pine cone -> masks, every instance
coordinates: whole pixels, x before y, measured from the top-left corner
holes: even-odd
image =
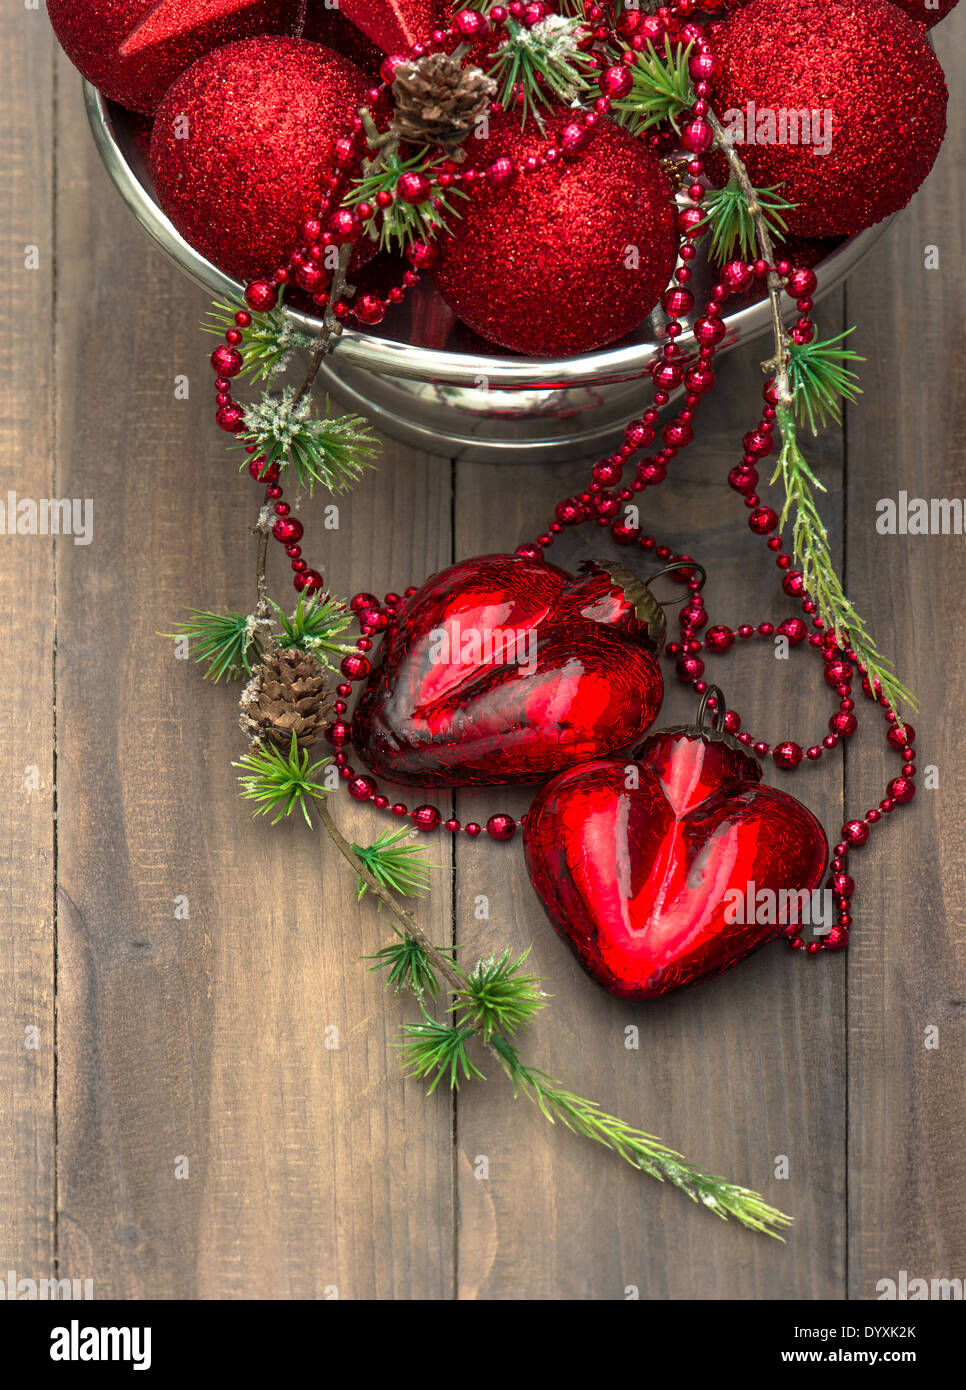
[[[322,732],[328,712],[328,689],[324,670],[314,655],[297,649],[283,649],[271,653],[255,671],[241,698],[241,726],[253,741],[270,742],[287,752],[294,731],[300,750],[311,746]]]
[[[478,67],[464,67],[456,57],[443,53],[435,53],[396,69],[392,90],[395,102],[394,130],[404,142],[416,146],[434,146],[453,156],[462,157],[460,147],[487,109],[497,89],[496,84]]]

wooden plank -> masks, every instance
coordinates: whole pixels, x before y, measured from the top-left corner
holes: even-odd
[[[0,916],[0,1269],[34,1281],[54,1276],[54,944],[54,546],[70,546],[70,539],[17,533],[16,503],[10,516],[10,494],[34,500],[58,497],[52,421],[53,221],[52,41],[43,11],[29,12],[20,5],[0,12],[0,87],[4,94],[4,198],[0,218],[4,294],[0,355],[0,491],[5,562],[0,569],[0,609],[4,638],[0,646],[0,683],[6,705],[0,733]]]
[[[787,1246],[723,1224],[557,1126],[554,1131],[525,1101],[514,1104],[503,1082],[466,1089],[459,1101],[459,1287],[462,1298],[805,1298],[841,1296],[844,1289],[844,967],[829,957],[805,961],[778,944],[702,990],[643,1007],[613,1000],[585,976],[549,926],[527,880],[521,850],[480,843],[459,846],[457,865],[457,922],[467,957],[534,942],[533,963],[553,998],[525,1051],[553,1076],[677,1146],[695,1162],[755,1188],[797,1219]],[[726,359],[693,449],[676,462],[666,484],[647,496],[643,516],[653,534],[700,559],[709,569],[708,604],[712,622],[759,621],[792,615],[764,548],[744,526],[742,505],[724,483],[760,399],[760,345],[750,345]],[[511,547],[546,524],[553,500],[575,490],[586,468],[464,465],[458,471],[456,548],[459,556]],[[780,667],[760,644],[756,652],[717,660],[711,669],[757,736],[820,738],[830,711],[818,664],[799,652]],[[830,828],[841,824],[842,765],[833,760],[768,779],[801,796]],[[841,439],[831,434],[814,454],[831,491],[828,512],[835,551],[841,553]],[[506,808],[522,815],[530,796],[501,790],[460,795],[458,813],[464,821]],[[612,552],[604,534],[587,527],[551,553],[557,563]],[[693,717],[694,704],[673,681],[660,721],[671,725]],[[489,899],[490,921],[474,920],[474,903],[481,893]],[[790,1180],[775,1180],[776,1156],[789,1156]],[[842,310],[836,295],[820,317],[834,326]],[[626,1047],[629,1026],[639,1028],[639,1050]],[[482,1155],[489,1159],[489,1179],[475,1177]],[[491,498],[501,495],[500,523],[495,527]]]
[[[256,824],[238,798],[230,762],[244,750],[234,707],[237,690],[210,688],[164,639],[186,607],[244,606],[253,599],[255,488],[243,477],[210,420],[210,374],[198,325],[206,302],[140,235],[108,185],[84,128],[77,79],[67,70],[60,98],[62,165],[58,357],[63,488],[95,498],[95,544],[58,553],[63,602],[60,666],[60,876],[65,903],[61,959],[59,1102],[62,1269],[96,1271],[98,1296],[169,1298],[444,1297],[452,1284],[451,1106],[446,1096],[429,1101],[401,1080],[393,1047],[401,1008],[360,958],[383,943],[387,929],[333,856],[304,826]],[[322,531],[320,500],[306,506],[312,554],[322,554],[339,590],[400,584],[445,562],[449,554],[450,466],[389,446],[381,473],[342,504],[339,530]],[[338,814],[356,837],[373,833],[373,822],[339,794]],[[446,890],[426,907],[426,922],[445,940],[451,921]],[[187,402],[173,396],[180,373],[191,383]],[[189,900],[188,920],[175,916],[180,896]],[[295,601],[283,571],[276,592]]]
[[[848,287],[849,314],[860,326],[855,338],[872,362],[863,373],[865,394],[848,415],[848,579],[856,603],[872,617],[877,640],[921,699],[918,728],[919,793],[855,858],[860,872],[856,927],[849,954],[849,1296],[875,1299],[880,1279],[961,1277],[966,1263],[966,1109],[962,1081],[966,1060],[966,844],[959,810],[966,792],[958,693],[966,673],[966,656],[959,635],[965,621],[961,535],[878,535],[876,504],[905,490],[910,498],[964,498],[964,447],[962,433],[963,249],[961,225],[966,151],[963,92],[952,80],[947,140],[929,180]],[[846,798],[853,814],[877,804],[900,762],[876,730],[849,758]],[[961,69],[966,46],[966,14],[954,13],[933,35],[948,77]],[[930,766],[938,770],[938,788],[929,790],[922,776]],[[925,268],[930,246],[938,250],[938,269]]]

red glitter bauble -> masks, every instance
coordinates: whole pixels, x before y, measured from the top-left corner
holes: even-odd
[[[186,239],[224,271],[243,279],[270,273],[299,245],[301,228],[324,200],[323,184],[332,171],[331,142],[348,134],[355,112],[365,99],[366,79],[352,63],[321,46],[299,39],[266,37],[229,45],[202,58],[173,86],[157,114],[151,144],[151,164],[161,207]]]
[[[634,756],[586,762],[563,773],[539,792],[524,822],[524,845],[530,878],[551,920],[589,974],[613,994],[628,999],[653,999],[717,976],[781,933],[783,924],[796,919],[796,893],[814,891],[822,881],[828,850],[823,830],[811,812],[788,794],[761,783],[761,767],[737,742],[723,735],[678,728],[653,734]]]
[[[520,177],[507,188],[485,187],[459,208],[464,215],[452,223],[453,236],[441,238],[436,281],[444,298],[457,315],[482,336],[514,351],[536,356],[568,355],[596,349],[632,331],[656,304],[674,269],[677,242],[672,194],[657,161],[641,144],[612,123],[601,121],[581,156]],[[486,167],[502,157],[517,162],[542,153],[574,119],[568,112],[548,118],[545,133],[520,130],[519,116],[511,113],[491,119],[489,139],[470,142],[472,163]]]
[[[303,18],[303,0],[61,0],[59,0],[48,0],[47,7],[53,29],[72,62],[104,95],[133,110],[153,114],[172,82],[201,56],[222,45],[256,35],[296,33]]]
[[[785,215],[791,233],[813,237],[854,234],[905,206],[932,167],[945,134],[947,93],[942,71],[919,26],[898,10],[891,0],[753,0],[726,22],[714,46],[720,65],[712,101],[757,187],[781,185],[781,195],[799,206]],[[802,111],[809,112],[808,140],[799,121]]]

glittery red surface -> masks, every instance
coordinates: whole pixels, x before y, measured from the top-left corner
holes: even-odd
[[[931,28],[948,15],[958,2],[958,0],[933,0],[927,5],[926,0],[890,0],[900,9],[927,28]],[[728,10],[736,10],[746,4],[749,0],[728,0]]]
[[[531,880],[554,926],[591,976],[616,996],[646,1000],[703,982],[730,968],[780,932],[781,922],[758,920],[759,891],[812,890],[822,883],[828,848],[822,828],[809,810],[784,792],[759,783],[760,770],[751,758],[722,744],[690,739],[680,731],[654,734],[636,757],[636,778],[628,778],[628,759],[608,759],[587,763],[562,774],[539,792],[524,824],[526,858]],[[751,913],[747,909],[749,884],[753,885]]]
[[[481,336],[514,351],[535,356],[571,355],[603,346],[633,330],[654,306],[673,272],[676,250],[675,222],[670,190],[655,158],[615,125],[601,122],[588,149],[576,159],[520,178],[509,190],[476,192],[462,219],[452,223],[454,236],[442,238],[435,282],[453,311]],[[468,142],[473,162],[489,164],[502,155],[518,160],[541,151],[549,142],[537,132],[521,133],[518,114],[492,118],[488,140]],[[556,135],[573,117],[563,112],[547,119],[547,135]],[[639,266],[629,268],[626,258],[630,247],[638,248]]]
[[[349,58],[364,71],[372,75],[377,73],[384,55],[377,46],[345,18],[339,9],[327,9],[322,5],[315,5],[308,11],[302,37],[318,42]]]
[[[338,6],[343,16],[363,32],[386,54],[405,52],[415,44],[427,38],[437,23],[436,0],[339,0]],[[309,0],[310,5],[317,8],[324,0]]]
[[[747,112],[747,103],[755,102],[756,124],[763,111],[831,111],[831,149],[826,155],[815,154],[811,144],[742,144],[737,147],[758,187],[782,184],[782,195],[800,206],[786,217],[790,232],[817,237],[856,233],[905,206],[931,169],[946,130],[946,89],[942,71],[919,25],[897,10],[891,0],[753,0],[728,20],[714,47],[722,67],[713,87],[713,105],[726,126],[728,110]]]
[[[48,0],[47,9],[54,31],[72,62],[104,95],[133,110],[151,115],[174,80],[191,64],[206,53],[226,43],[256,35],[295,32],[303,14],[301,0],[217,0],[218,17],[212,21],[210,0],[177,0],[181,30],[123,56],[119,49],[158,6],[158,0]]]
[[[351,22],[344,0],[340,8],[326,8],[324,0],[308,0],[306,19],[303,36],[323,43],[350,58],[367,72],[377,72],[384,56],[383,49],[367,35],[371,25],[364,27]],[[444,26],[451,16],[448,0],[436,0],[427,4],[420,0],[413,8],[414,37],[409,43],[397,45],[392,51],[406,50],[412,43],[425,39],[436,26]],[[370,0],[360,7],[360,19],[364,11],[374,11],[379,8]]]
[[[289,37],[247,40],[221,48],[197,62],[171,89],[157,115],[151,145],[151,164],[161,205],[183,236],[222,269],[243,279],[274,270],[298,244],[301,226],[322,200],[322,180],[330,172],[329,151],[333,140],[347,133],[366,90],[366,79],[352,63],[317,44]],[[187,118],[187,139],[177,138],[181,118]]]
[[[372,770],[392,781],[425,788],[541,781],[575,762],[632,745],[655,718],[663,698],[663,680],[650,638],[612,579],[598,571],[577,579],[546,563],[508,554],[471,559],[433,576],[407,604],[386,635],[375,666],[352,720],[356,750]]]

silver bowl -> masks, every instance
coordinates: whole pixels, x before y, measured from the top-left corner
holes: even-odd
[[[473,460],[536,461],[584,457],[596,450],[606,454],[621,438],[624,423],[642,410],[643,392],[640,384],[663,341],[667,318],[657,309],[633,335],[603,350],[571,358],[543,359],[503,355],[458,323],[429,282],[421,282],[414,293],[387,318],[384,337],[347,328],[320,373],[319,386],[393,437],[447,457]],[[183,271],[215,296],[239,296],[244,288],[209,262],[181,236],[160,208],[130,114],[107,101],[85,81],[86,108],[95,143],[111,179],[138,222]],[[815,299],[830,293],[863,259],[888,225],[888,220],[837,246],[816,268],[819,283]],[[767,301],[741,301],[725,318],[728,332],[718,351],[724,351],[766,333],[771,325]],[[711,282],[711,270],[699,255],[695,262],[694,287],[698,304]],[[307,333],[319,332],[320,321],[289,309],[293,321]],[[685,352],[695,348],[690,324],[678,340]],[[789,317],[796,315],[793,303],[788,301]]]

